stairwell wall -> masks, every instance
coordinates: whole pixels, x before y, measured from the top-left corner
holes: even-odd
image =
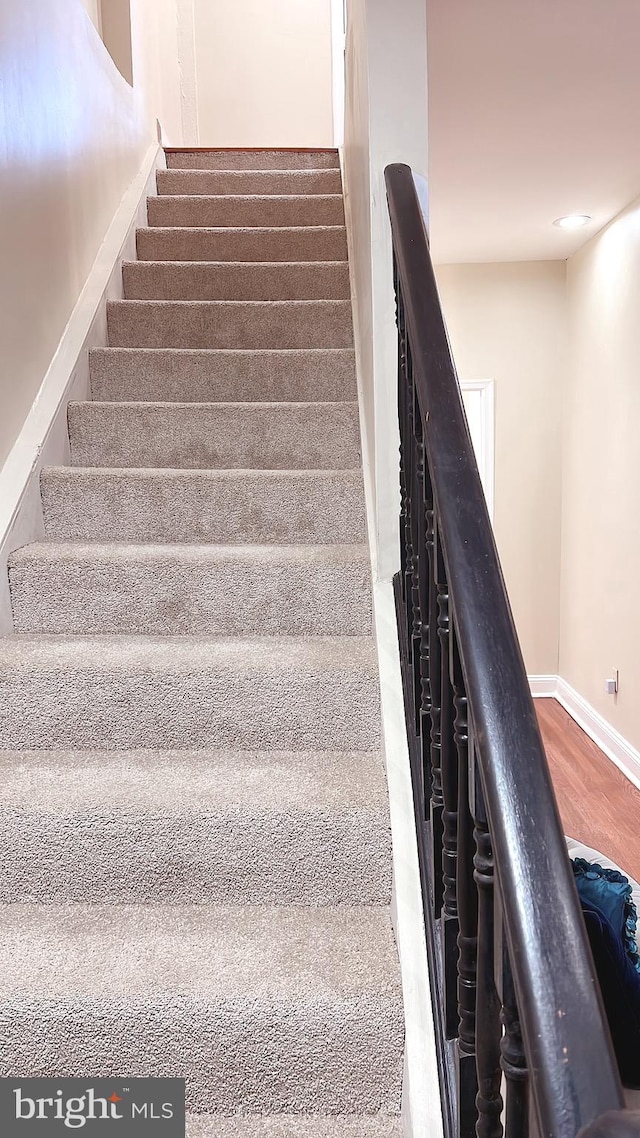
[[[640,199],[627,208],[568,261],[569,354],[564,415],[560,675],[636,749],[640,748],[640,717],[637,710],[640,687],[640,607],[637,600],[640,575],[640,446],[637,439],[640,420],[640,385],[638,379],[640,351]],[[617,697],[606,694],[604,680],[617,668],[621,677]]]
[[[197,113],[200,144],[225,147],[333,147],[331,0],[207,0],[188,0],[194,23]]]
[[[133,90],[117,70],[81,0],[0,0],[0,185],[1,189],[0,238],[3,255],[0,270],[0,341],[3,346],[3,365],[0,380],[0,467],[15,442],[35,399],[116,209],[138,171],[157,129],[155,120],[159,110],[167,113],[177,131],[180,117],[180,92],[163,73],[175,18],[175,0],[131,0],[135,80]]]
[[[349,233],[356,347],[369,483],[375,519],[374,542],[377,574],[381,580],[390,580],[398,565],[398,530],[399,498],[397,472],[399,439],[397,424],[397,347],[392,272],[391,239],[383,171],[389,163],[406,162],[420,175],[427,172],[427,111],[426,14],[423,0],[408,0],[399,8],[381,0],[349,0],[347,11],[345,136],[343,161],[347,222]]]

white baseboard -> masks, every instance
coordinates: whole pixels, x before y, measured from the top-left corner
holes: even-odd
[[[67,427],[67,405],[69,401],[89,398],[89,349],[107,344],[106,304],[108,300],[122,298],[121,260],[135,259],[135,230],[146,223],[146,197],[156,195],[155,174],[164,164],[164,153],[155,141],[147,153],[140,171],[125,194],[117,210],[19,436],[0,471],[0,636],[12,632],[12,618],[6,561],[14,549],[43,537],[43,525],[39,489],[40,471],[44,465],[67,465],[70,460]]]
[[[557,675],[535,675],[528,677],[530,685],[531,693],[534,698],[549,697],[553,697],[556,695],[558,679]]]
[[[533,698],[548,697],[555,697],[573,719],[602,751],[639,790],[640,788],[640,752],[627,740],[566,681],[558,676],[528,676]]]
[[[633,784],[640,790],[640,752],[635,748],[612,726],[572,687],[559,676],[557,687],[556,698],[578,724]]]

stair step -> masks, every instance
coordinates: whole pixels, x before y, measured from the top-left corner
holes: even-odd
[[[205,402],[214,401],[331,401],[354,400],[357,396],[355,373],[355,354],[353,349],[252,350],[206,350],[97,348],[90,351],[90,370],[93,399],[105,401],[148,400]]]
[[[208,196],[196,195],[154,196],[147,199],[148,223],[150,227],[245,227],[249,226],[278,227],[341,226],[345,224],[342,195],[273,195],[222,195]]]
[[[166,262],[140,261],[124,263],[123,268],[124,298],[131,300],[254,300],[268,301],[289,300],[350,299],[349,271],[347,262]]]
[[[10,555],[9,570],[14,625],[16,632],[85,635],[113,633],[179,635],[366,635],[372,631],[370,568],[367,546],[228,546],[89,544],[48,542],[26,546]]]
[[[203,902],[226,904],[389,905],[391,894],[391,851],[385,781],[381,757],[377,753],[161,751],[81,752],[58,751],[0,752],[0,822],[3,838],[0,850],[0,902],[85,902],[197,904]]]
[[[211,349],[258,348],[271,347],[275,349],[304,348],[353,347],[353,337],[350,301],[343,300],[264,302],[240,301],[139,301],[124,300],[108,302],[107,315],[109,344],[116,347],[199,348]]]
[[[354,469],[360,466],[360,448],[358,408],[356,403],[273,403],[81,402],[67,405],[72,465],[86,467],[218,468],[265,469]]]
[[[198,195],[209,196],[233,194],[285,195],[298,194],[342,194],[341,171],[337,169],[280,170],[159,170],[157,176],[157,187],[159,195]]]
[[[310,149],[302,150],[273,148],[269,149],[242,150],[220,149],[166,150],[167,168],[172,169],[188,170],[197,169],[230,171],[235,170],[302,170],[339,169],[339,158],[337,149]]]
[[[240,228],[225,227],[213,228],[142,228],[137,231],[137,254],[140,260],[207,261],[332,261],[347,260],[346,230],[343,225],[330,226],[263,228],[258,227]]]
[[[136,1075],[186,1077],[189,1110],[319,1113],[398,1111],[402,1072],[403,1029],[400,981],[387,908],[334,908],[226,906],[24,905],[0,907],[0,1072],[3,1076],[48,1075],[94,1077],[115,1069]]]
[[[285,638],[139,637],[126,636],[78,637],[17,635],[0,640],[0,683],[5,697],[0,707],[0,738],[7,750],[106,748],[110,749],[204,747],[275,750],[375,750],[379,745],[379,702],[376,654],[370,637]]]
[[[243,544],[360,544],[366,541],[363,485],[361,471],[198,471],[51,467],[42,470],[41,489],[46,539],[69,541]]]
[[[187,1115],[186,1138],[402,1138],[403,1129],[400,1116],[377,1113],[373,1115],[269,1115],[265,1116],[237,1115],[231,1117],[220,1115]]]

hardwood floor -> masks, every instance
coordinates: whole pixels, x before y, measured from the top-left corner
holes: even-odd
[[[640,792],[598,748],[555,699],[545,698],[534,701],[537,711],[565,833],[597,850],[614,861],[636,880],[640,882]]]

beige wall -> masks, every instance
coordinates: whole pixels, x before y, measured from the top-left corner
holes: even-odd
[[[2,208],[0,212],[0,340],[3,356],[0,372],[0,466],[14,443],[33,402],[119,202],[136,173],[155,133],[155,119],[160,101],[168,113],[171,100],[167,83],[165,100],[158,100],[160,51],[156,51],[161,0],[132,0],[136,87],[133,91],[117,70],[80,0],[0,0],[0,139],[0,176]],[[179,90],[175,90],[174,102],[179,115]]]
[[[131,17],[130,0],[99,0],[99,13],[100,19],[99,28],[104,42],[119,70],[129,83],[133,85],[132,43],[131,36]]]
[[[95,26],[100,30],[101,24],[101,0],[80,0]]]
[[[332,89],[331,0],[194,0],[197,86],[197,111],[200,144],[226,146],[329,146],[333,145]]]
[[[558,657],[561,501],[562,392],[566,360],[566,271],[564,262],[534,262],[530,263],[440,266],[437,270],[438,285],[460,380],[491,379],[495,381],[496,432],[495,477],[495,530],[506,581],[529,674],[558,674]]]
[[[369,140],[368,54],[366,48],[367,25],[366,18],[366,0],[349,0],[345,58],[346,91],[345,98],[344,183],[349,245],[349,251],[358,378],[361,390],[362,428],[365,444],[366,474],[375,512],[375,417],[373,379],[374,342],[372,300],[371,234],[371,188]]]
[[[393,290],[391,241],[383,169],[392,162],[407,162],[419,173],[427,172],[427,111],[426,16],[424,0],[405,0],[400,8],[382,0],[349,0],[347,7],[346,96],[344,159],[346,207],[350,232],[356,342],[369,464],[367,475],[374,506],[375,528],[374,538],[377,572],[381,580],[389,580],[398,566],[398,518],[397,341]]]
[[[565,407],[560,674],[635,747],[640,747],[640,606],[639,601],[640,551],[640,202],[633,204],[568,262],[570,357]],[[615,667],[620,671],[620,691],[616,698],[605,694],[605,680]]]

